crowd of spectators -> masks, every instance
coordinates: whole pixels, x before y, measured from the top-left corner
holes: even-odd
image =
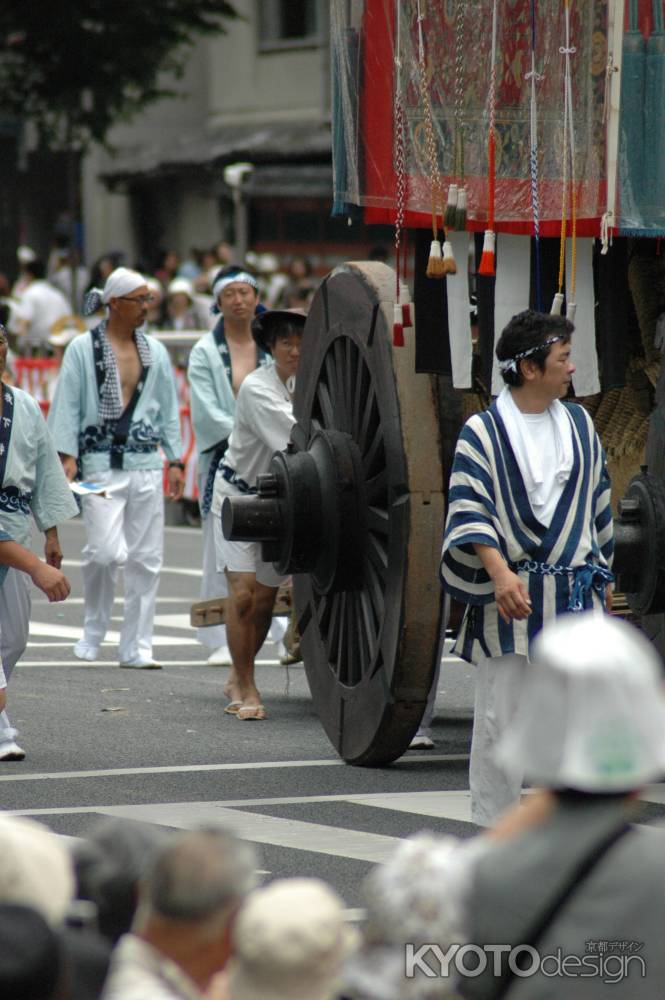
[[[487,831],[464,839],[423,833],[403,840],[386,863],[373,868],[363,882],[364,911],[359,925],[337,893],[319,878],[288,878],[258,886],[258,859],[254,847],[217,826],[177,831],[117,818],[99,820],[74,846],[33,820],[0,814],[0,995],[17,1000],[417,1000],[581,997],[603,1000],[609,995],[639,1000],[658,996],[665,974],[663,946],[665,855],[662,829],[635,825],[638,792],[665,770],[665,699],[660,658],[638,629],[608,616],[584,612],[547,625],[534,644],[533,663],[515,725],[498,750],[506,762],[526,766],[527,776],[538,788]]]
[[[106,252],[88,268],[64,240],[58,238],[47,259],[41,259],[31,247],[22,244],[16,251],[16,275],[0,274],[0,320],[7,326],[15,354],[30,357],[55,357],[68,341],[90,325],[91,320],[82,321],[84,297],[91,288],[102,287],[109,274],[118,266],[134,266],[148,278],[153,299],[147,322],[148,331],[205,331],[212,328],[216,319],[211,313],[213,280],[221,267],[235,261],[235,249],[224,240],[208,249],[192,248],[183,260],[174,250],[158,250],[153,261],[129,261],[125,253],[118,250]],[[262,303],[268,308],[297,308],[307,310],[318,284],[311,259],[298,253],[281,261],[276,254],[248,251],[244,265],[258,279]]]

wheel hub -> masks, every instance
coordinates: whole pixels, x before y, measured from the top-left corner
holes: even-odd
[[[367,505],[363,485],[362,459],[358,447],[349,434],[335,430],[316,431],[305,451],[297,451],[292,444],[287,451],[274,454],[268,473],[258,476],[256,497],[225,498],[222,508],[222,526],[225,537],[231,540],[260,541],[263,560],[274,564],[279,574],[309,573],[318,594],[326,594],[359,588],[362,584],[367,531],[365,514]]]

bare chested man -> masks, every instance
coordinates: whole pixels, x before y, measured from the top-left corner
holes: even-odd
[[[108,277],[103,292],[94,289],[86,305],[91,313],[102,304],[107,308],[107,319],[85,336],[74,339],[65,352],[54,399],[49,414],[49,424],[68,479],[75,478],[79,461],[84,479],[104,485],[106,496],[88,496],[83,499],[83,515],[87,530],[87,543],[83,550],[83,572],[85,592],[85,616],[83,636],[73,649],[77,657],[95,661],[110,622],[118,566],[124,566],[124,612],[119,645],[120,666],[150,669],[159,667],[152,654],[153,616],[163,554],[164,504],[162,447],[168,460],[168,496],[175,501],[182,496],[184,477],[176,387],[171,362],[164,346],[139,330],[146,318],[151,293],[142,274],[119,267]]]
[[[205,600],[227,596],[227,584],[225,575],[216,571],[213,525],[210,511],[215,473],[226,450],[228,439],[234,424],[237,394],[246,376],[260,366],[271,361],[270,355],[258,346],[252,335],[252,320],[261,309],[257,282],[251,274],[239,267],[229,266],[220,270],[213,283],[214,311],[221,314],[214,329],[201,338],[191,351],[188,372],[190,386],[192,420],[199,452],[199,487],[203,529],[203,572],[200,599]],[[211,650],[208,662],[214,664],[231,664],[231,659],[226,640],[225,626],[214,626],[198,630],[199,641]]]

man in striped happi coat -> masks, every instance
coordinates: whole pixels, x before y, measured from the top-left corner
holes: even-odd
[[[475,708],[470,767],[472,820],[488,826],[506,807],[519,798],[523,775],[505,772],[493,759],[495,745],[515,713],[531,641],[547,622],[566,612],[611,606],[613,535],[609,482],[603,450],[588,413],[580,405],[559,402],[567,394],[575,368],[570,359],[572,324],[561,316],[539,314],[529,310],[512,318],[495,349],[506,386],[487,412],[473,415],[464,425],[457,444],[451,479],[441,572],[445,590],[468,606],[454,651],[477,666]]]

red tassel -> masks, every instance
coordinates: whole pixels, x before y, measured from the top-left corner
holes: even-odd
[[[487,230],[484,235],[483,250],[477,274],[486,275],[492,276],[495,275],[495,234],[492,230]]]
[[[407,329],[412,327],[413,325],[411,314],[411,303],[403,303],[401,306],[402,320],[402,324],[403,328]]]
[[[403,331],[402,312],[402,308],[398,303],[394,304],[393,343],[393,347],[403,347],[405,344]]]

